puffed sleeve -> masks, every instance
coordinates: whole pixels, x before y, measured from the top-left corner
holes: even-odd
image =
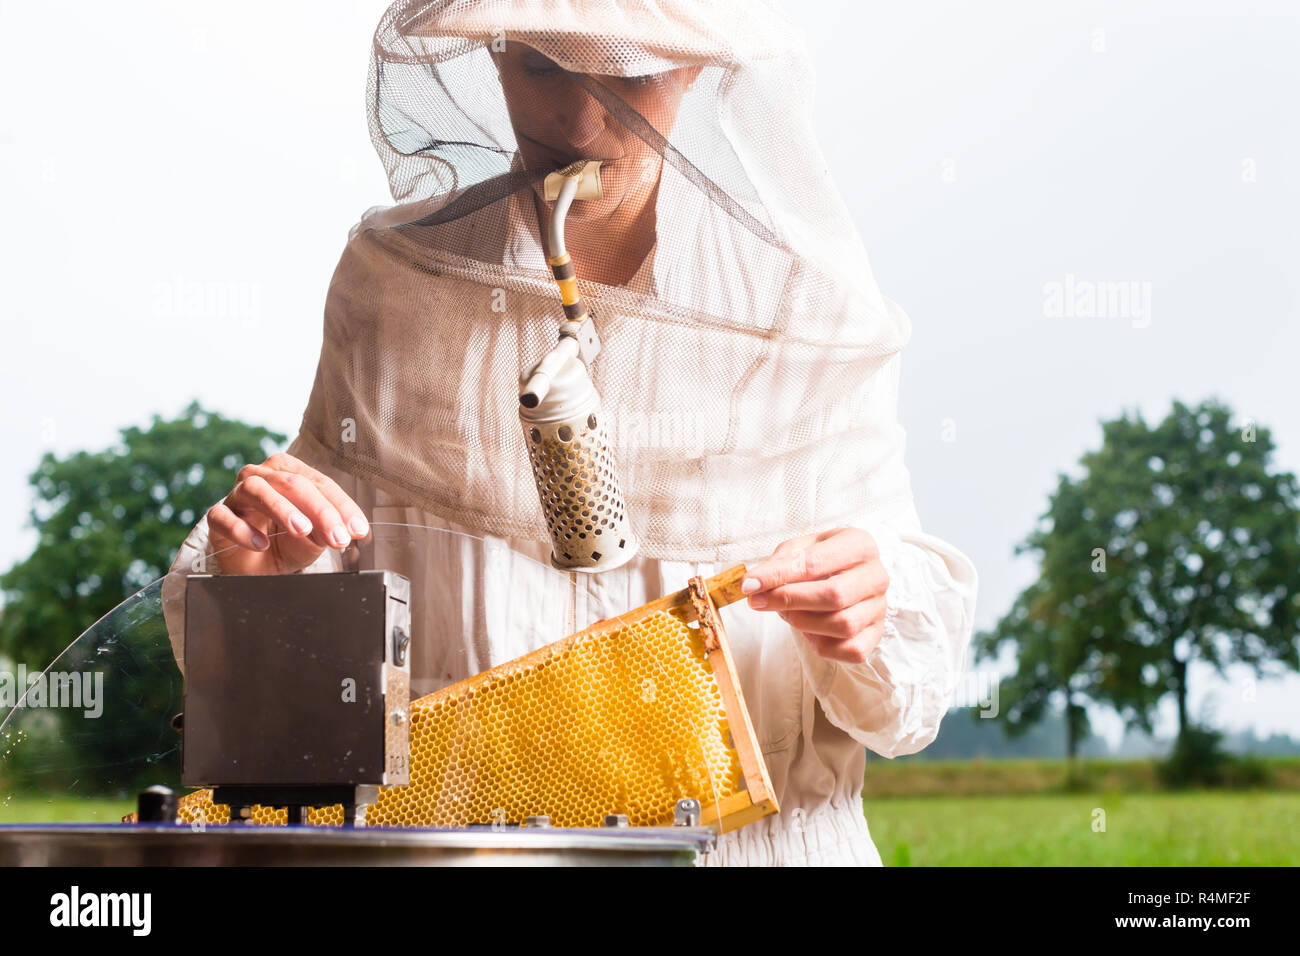
[[[913,506],[906,519],[897,522],[863,521],[856,525],[872,535],[889,578],[883,636],[866,661],[857,664],[832,661],[820,656],[810,642],[797,632],[793,635],[807,676],[828,719],[860,744],[883,756],[892,757],[915,753],[934,741],[944,714],[951,705],[963,673],[972,630],[978,578],[971,561],[952,545],[922,531]]]
[[[174,656],[180,671],[184,674],[185,580],[192,574],[224,574],[219,554],[210,553],[208,520],[206,512],[183,542],[162,584],[161,599],[163,614]],[[317,560],[303,572],[325,572],[343,570],[339,553],[333,549],[325,549]]]

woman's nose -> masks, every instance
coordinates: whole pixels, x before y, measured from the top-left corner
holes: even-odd
[[[583,158],[582,153],[597,140],[604,131],[607,112],[603,106],[585,90],[576,84],[570,84],[570,93],[555,105],[555,122],[560,135],[576,154],[575,158]]]

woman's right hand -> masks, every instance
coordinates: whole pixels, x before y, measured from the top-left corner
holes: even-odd
[[[360,508],[333,480],[293,456],[277,452],[260,465],[248,464],[241,469],[232,493],[208,511],[209,543],[224,571],[233,574],[262,574],[293,573],[309,566],[328,548],[340,550],[369,533],[369,526]]]

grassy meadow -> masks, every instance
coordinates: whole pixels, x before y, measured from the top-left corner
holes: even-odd
[[[864,801],[870,829],[885,865],[942,866],[1187,866],[1294,865],[1300,862],[1300,792],[1252,792],[1192,791],[1180,793],[1112,793],[941,797],[890,797]]]
[[[1300,864],[1300,759],[1270,757],[1259,761],[1266,784],[1252,789],[1163,791],[1152,760],[1080,760],[1071,768],[1064,760],[872,761],[864,779],[863,805],[871,831],[885,865],[1142,866],[1289,865]]]

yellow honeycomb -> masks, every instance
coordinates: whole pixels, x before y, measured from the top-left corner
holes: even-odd
[[[709,811],[746,788],[739,757],[732,744],[724,703],[699,632],[663,610],[618,629],[572,636],[411,703],[410,785],[384,788],[366,816],[367,827],[427,826],[452,827],[480,824],[518,824],[529,815],[547,815],[556,827],[599,827],[606,813],[625,813],[634,827],[671,825],[677,799],[694,798]],[[229,822],[229,807],[211,805],[212,790],[198,790],[179,800],[179,820],[217,824]],[[342,825],[341,806],[308,811],[309,824]],[[254,807],[253,824],[286,824],[285,808]]]

